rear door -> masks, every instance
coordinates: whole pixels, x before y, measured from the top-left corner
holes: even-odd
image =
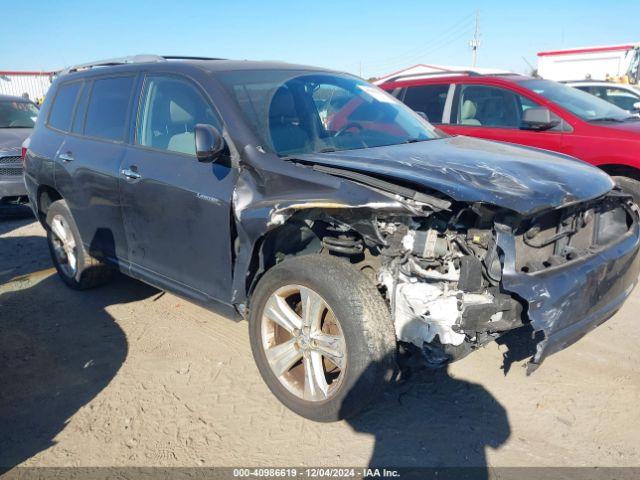
[[[185,77],[153,74],[145,79],[139,106],[134,144],[129,147],[121,164],[120,191],[132,274],[156,284],[204,301],[211,298],[228,303],[231,296],[231,203],[235,174],[231,168],[220,163],[200,163],[195,156],[194,129],[195,124],[211,124],[222,132],[222,126],[210,100],[197,85]]]
[[[89,79],[84,82],[76,103],[77,107],[71,125],[71,130],[58,150],[57,156],[56,185],[67,202],[76,222],[84,244],[92,254],[126,265],[127,250],[118,193],[119,167],[125,152],[124,143],[127,139],[128,125],[132,107],[132,97],[136,76],[130,74]]]
[[[450,124],[442,127],[445,131],[449,133],[515,143],[555,151],[561,151],[562,147],[564,122],[558,117],[559,126],[543,131],[521,130],[521,121],[523,112],[529,108],[542,106],[533,100],[512,90],[495,86],[472,84],[462,84],[458,86],[453,102]]]
[[[444,123],[448,123],[451,103],[454,88],[452,84],[444,83],[442,84],[435,84],[408,86],[401,93],[399,98],[408,106],[415,111],[425,116],[431,124],[438,125]]]

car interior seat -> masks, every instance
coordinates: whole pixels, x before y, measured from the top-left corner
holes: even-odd
[[[461,111],[461,124],[466,125],[481,125],[481,122],[476,119],[475,117],[477,110],[476,104],[472,101],[467,99],[463,103]]]
[[[169,112],[172,129],[174,133],[171,136],[168,143],[167,149],[173,151],[188,154],[195,154],[195,143],[194,132],[196,112],[197,107],[192,97],[178,94],[173,96],[169,103]]]
[[[269,110],[269,131],[274,149],[279,153],[304,151],[310,143],[310,138],[308,133],[300,124],[298,112],[297,112],[293,95],[287,87],[280,87],[273,96]]]

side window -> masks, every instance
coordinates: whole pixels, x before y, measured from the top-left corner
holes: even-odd
[[[199,91],[188,81],[173,77],[149,76],[146,82],[137,129],[137,144],[144,146],[181,153],[195,155],[195,149],[194,128],[196,124],[209,124],[221,131],[221,125],[212,108]]]
[[[525,110],[532,107],[540,106],[531,100],[516,93],[502,88],[477,85],[463,85],[458,103],[457,123],[461,125],[494,127],[501,128],[520,128],[522,115]]]
[[[94,81],[87,108],[85,123],[84,134],[88,136],[123,142],[125,134],[130,99],[135,77],[128,76],[126,77],[119,77],[98,79]]]
[[[442,122],[443,113],[449,89],[449,84],[442,85],[428,85],[407,87],[403,102],[413,110],[419,112],[423,112],[431,123],[437,124]]]
[[[48,120],[48,124],[54,128],[65,132],[69,130],[78,93],[82,84],[81,82],[72,82],[74,83],[62,84],[57,91],[51,109]]]
[[[606,97],[604,99],[617,106],[625,110],[634,110],[634,104],[640,102],[640,98],[634,95],[630,92],[626,90],[614,87],[606,88]]]
[[[83,129],[87,105],[89,99],[89,95],[91,90],[91,83],[85,82],[82,88],[77,101],[76,106],[73,122],[70,130],[74,133],[82,134]]]

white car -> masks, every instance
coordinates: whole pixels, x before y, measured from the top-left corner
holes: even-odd
[[[577,81],[573,82],[565,82],[571,86],[596,96],[625,110],[636,114],[640,113],[640,88],[634,85],[597,81]]]

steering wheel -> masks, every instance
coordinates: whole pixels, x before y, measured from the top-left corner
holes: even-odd
[[[333,134],[333,138],[338,137],[342,135],[349,130],[353,128],[357,128],[360,132],[364,130],[364,127],[358,123],[354,122],[350,122],[348,123]]]

